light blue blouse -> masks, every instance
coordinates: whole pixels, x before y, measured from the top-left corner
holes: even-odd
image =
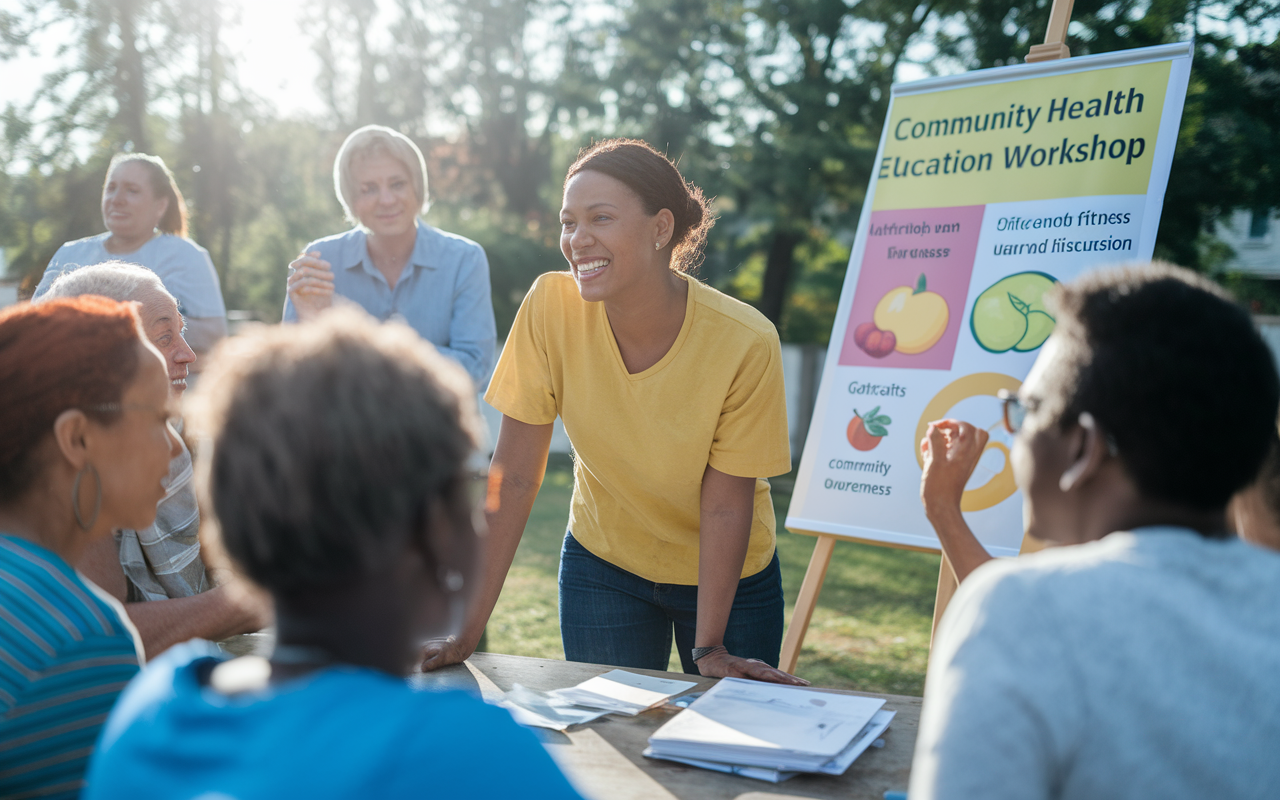
[[[226,317],[226,311],[218,277],[207,251],[189,239],[169,234],[158,234],[132,253],[114,254],[106,251],[105,244],[110,232],[64,243],[51,260],[34,294],[37,299],[47,292],[54,280],[66,271],[114,260],[140,265],[156,273],[167,290],[177,299],[180,312],[185,316],[195,318]]]
[[[368,252],[366,233],[358,228],[310,243],[304,252],[318,251],[332,267],[336,294],[357,303],[378,320],[400,319],[467,370],[480,392],[485,388],[496,359],[496,327],[491,297],[488,261],[482,248],[473,241],[437,229],[418,220],[416,242],[409,263],[393,289],[374,265]],[[298,316],[290,298],[286,297],[283,315],[284,322],[295,322]]]

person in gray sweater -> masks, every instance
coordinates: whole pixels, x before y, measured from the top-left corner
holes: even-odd
[[[1280,381],[1269,351],[1247,315],[1221,289],[1183,269],[1154,265],[1096,272],[1054,290],[1057,326],[1016,397],[1006,399],[1006,425],[1017,434],[1011,458],[1030,535],[1064,547],[978,566],[960,587],[940,625],[932,655],[909,792],[912,800],[946,799],[1275,798],[1280,786],[1280,553],[1252,546],[1230,534],[1224,512],[1231,497],[1253,481],[1271,443],[1280,397]]]

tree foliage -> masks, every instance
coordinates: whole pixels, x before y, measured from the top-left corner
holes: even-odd
[[[278,319],[286,264],[305,242],[344,227],[329,177],[333,154],[348,131],[369,121],[390,125],[415,138],[428,156],[434,222],[480,241],[490,254],[499,325],[505,327],[535,274],[559,267],[556,222],[561,174],[579,147],[606,135],[640,136],[678,160],[683,172],[714,198],[719,219],[710,240],[702,277],[760,307],[793,341],[826,341],[893,82],[905,71],[940,73],[1017,63],[1043,36],[1050,0],[637,0],[575,4],[552,0],[317,0],[307,6],[300,28],[314,45],[322,107],[307,118],[283,118],[246,88],[226,39],[237,18],[230,0],[27,0],[0,13],[0,63],[54,38],[55,65],[30,101],[9,106],[0,117],[0,236],[13,274],[32,284],[59,243],[101,231],[98,192],[111,153],[130,147],[160,153],[173,168],[192,208],[192,236],[211,251],[230,306]],[[1069,44],[1074,54],[1097,53],[1197,37],[1193,76],[1157,244],[1157,254],[1208,271],[1222,264],[1223,250],[1208,234],[1214,220],[1236,207],[1279,207],[1280,43],[1276,39],[1278,0],[1207,4],[1188,0],[1077,0]],[[1265,285],[1243,287],[1269,310],[1280,309]]]

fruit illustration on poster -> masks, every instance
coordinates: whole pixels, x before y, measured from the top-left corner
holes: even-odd
[[[927,277],[921,272],[914,286],[900,286],[891,290],[880,299],[875,308],[872,322],[864,322],[855,329],[855,344],[874,357],[881,358],[894,351],[911,355],[925,352],[939,341],[945,332],[949,318],[949,310],[946,300],[940,295],[927,289]]]
[[[854,416],[847,428],[846,434],[851,446],[860,451],[870,451],[876,447],[884,436],[888,435],[887,427],[892,421],[890,417],[879,413],[881,409],[878,405],[866,414],[860,414],[854,408]]]
[[[896,337],[892,332],[879,329],[874,322],[864,322],[855,329],[854,338],[856,345],[875,358],[882,358],[893,352],[896,346]]]
[[[975,301],[971,315],[971,331],[978,345],[991,353],[1018,352],[1029,352],[1042,346],[1054,329],[1055,319],[1044,310],[1043,296],[1058,281],[1054,277],[1045,273],[1030,271],[1006,276],[982,292]]]

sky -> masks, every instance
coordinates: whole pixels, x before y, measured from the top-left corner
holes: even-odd
[[[323,107],[314,85],[318,70],[317,59],[297,21],[305,0],[237,0],[239,21],[224,32],[228,48],[235,56],[235,68],[242,81],[251,91],[276,108],[280,115],[308,114],[320,111]],[[41,77],[57,65],[56,50],[62,31],[55,29],[37,39],[34,53],[26,52],[10,61],[0,61],[0,108],[12,103],[24,105],[39,88]]]
[[[229,49],[237,54],[237,71],[243,83],[255,93],[275,106],[281,116],[317,113],[323,109],[315,84],[318,70],[317,58],[298,23],[304,0],[241,0],[240,23],[226,33]]]

